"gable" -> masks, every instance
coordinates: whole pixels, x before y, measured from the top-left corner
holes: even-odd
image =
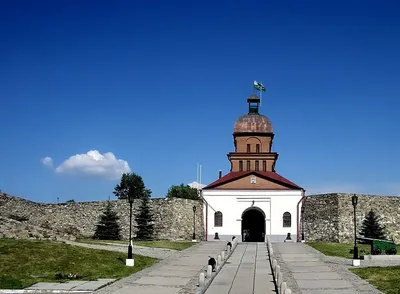
[[[288,187],[268,179],[265,179],[255,175],[250,174],[250,175],[245,176],[223,184],[216,187],[213,189],[225,189],[230,190],[228,189],[247,190],[291,190]],[[251,183],[251,178],[255,178],[255,183]]]
[[[255,189],[264,190],[276,190],[274,189],[283,190],[305,190],[294,183],[283,177],[275,172],[245,171],[239,172],[231,172],[222,177],[203,188],[202,190],[217,189],[223,189],[224,186],[225,189],[246,190],[251,190]],[[256,177],[256,182],[252,184],[250,181],[252,177]],[[233,183],[229,185],[229,183]],[[239,180],[244,179],[241,181]]]

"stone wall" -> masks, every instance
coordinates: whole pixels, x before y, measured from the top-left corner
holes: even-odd
[[[380,217],[380,224],[386,227],[386,235],[388,239],[394,238],[397,243],[400,243],[400,197],[390,196],[364,195],[358,195],[358,202],[356,212],[357,231],[359,232],[366,214],[372,209]],[[354,242],[354,233],[353,208],[351,198],[354,194],[338,194],[339,200],[339,209],[341,229],[340,228],[339,240],[342,242]]]
[[[67,234],[60,234],[54,231],[39,227],[28,224],[24,221],[19,221],[6,217],[0,216],[0,238],[24,239],[41,240],[50,240],[54,241],[59,240],[68,240],[72,241],[77,240],[75,236]]]
[[[99,218],[107,204],[107,201],[89,202],[78,202],[54,204],[47,204],[34,202],[0,193],[0,216],[6,217],[18,220],[22,220],[26,223],[31,225],[55,231],[61,234],[71,234],[77,236],[92,237]],[[201,201],[173,198],[157,198],[151,200],[151,205],[154,217],[154,239],[171,240],[191,240],[193,232],[193,206],[197,206],[196,213],[196,235],[197,239],[204,239],[203,209]],[[121,233],[124,239],[128,239],[129,233],[129,204],[123,200],[111,200],[111,205],[120,218],[119,221],[121,229]],[[139,205],[139,201],[135,201],[133,208],[133,213],[135,214]],[[136,224],[133,217],[133,226]],[[136,232],[135,227],[132,232]]]
[[[304,212],[301,218],[301,226],[303,223],[304,229],[304,234],[307,241],[339,242],[339,221],[338,198],[336,195],[316,195],[318,196],[307,197],[305,201],[303,202]]]
[[[330,194],[308,196],[304,202],[304,215],[302,218],[304,221],[304,230],[306,241],[324,241],[350,243],[354,242],[354,233],[353,208],[351,198],[354,194],[341,194],[334,193]],[[357,194],[358,198],[358,202],[356,211],[357,233],[360,231],[362,223],[367,213],[372,209],[379,216],[381,225],[386,226],[386,234],[389,240],[393,237],[396,243],[400,243],[400,197]]]

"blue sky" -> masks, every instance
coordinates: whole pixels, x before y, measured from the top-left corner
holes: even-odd
[[[196,163],[202,164],[202,182],[206,184],[216,180],[219,168],[225,173],[229,172],[228,152],[233,151],[232,131],[235,120],[247,111],[246,97],[252,93],[253,79],[262,81],[267,88],[260,111],[271,119],[275,132],[274,150],[280,154],[276,167],[278,173],[312,192],[338,191],[393,195],[400,195],[399,152],[400,148],[399,129],[400,31],[399,4],[394,1],[283,1],[196,1],[40,1],[2,1],[0,9],[1,44],[0,49],[0,96],[2,115],[0,158],[0,190],[36,201],[50,202],[72,200],[84,201],[108,199],[116,182],[113,172],[124,170],[126,161],[131,170],[141,175],[155,197],[164,197],[170,185],[196,181]],[[77,154],[84,154],[94,149],[103,154],[109,152],[122,161],[114,162],[112,155],[102,168],[84,165],[85,156],[64,161]],[[40,160],[51,156],[53,168],[44,166]]]

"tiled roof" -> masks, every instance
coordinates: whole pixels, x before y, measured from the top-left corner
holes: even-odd
[[[203,188],[203,190],[212,189],[226,183],[231,182],[249,175],[253,174],[267,180],[277,183],[294,190],[302,190],[303,188],[299,186],[278,174],[279,173],[273,172],[248,171],[243,171],[241,172],[231,172]]]

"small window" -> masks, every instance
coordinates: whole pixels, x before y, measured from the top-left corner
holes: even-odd
[[[251,152],[251,148],[250,144],[247,144],[247,153],[250,153]]]
[[[256,153],[259,153],[260,151],[260,144],[256,144]]]
[[[259,160],[255,161],[255,170],[258,171],[259,171],[259,161],[257,161]]]
[[[214,227],[222,227],[223,221],[223,217],[222,212],[218,211],[216,213],[215,211],[214,218]]]
[[[239,162],[239,171],[243,171],[243,162],[241,159]]]
[[[291,227],[291,214],[289,212],[285,212],[283,215],[283,227]]]
[[[265,172],[267,169],[266,161],[264,159],[263,164],[263,171]]]
[[[250,171],[250,162],[248,159],[247,164],[247,171]]]

